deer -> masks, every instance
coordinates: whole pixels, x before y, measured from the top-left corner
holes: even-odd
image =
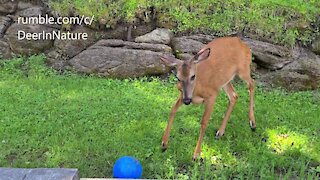
[[[227,123],[233,110],[238,97],[238,96],[231,82],[236,75],[246,82],[249,90],[250,101],[249,110],[249,124],[252,130],[255,131],[256,125],[254,114],[254,81],[251,77],[251,72],[250,67],[252,54],[250,48],[238,37],[221,37],[213,40],[203,47],[198,53],[188,60],[184,61],[167,55],[160,56],[161,61],[167,66],[172,67],[176,69],[176,76],[178,81],[176,86],[180,93],[178,98],[172,108],[167,126],[162,137],[161,147],[164,152],[167,148],[171,129],[177,111],[181,105],[200,104],[204,104],[204,111],[201,122],[201,128],[197,144],[194,151],[192,159],[195,160],[200,157],[201,151],[201,146],[203,139],[211,114],[213,110],[216,98],[222,88],[226,93],[229,100],[228,107],[221,124],[216,134],[216,138],[220,138],[224,135]]]

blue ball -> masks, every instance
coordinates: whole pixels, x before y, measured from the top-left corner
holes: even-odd
[[[132,157],[128,156],[123,156],[116,161],[113,167],[113,177],[116,178],[130,178],[134,179],[137,178],[141,178],[142,172],[142,167],[139,161],[136,159]]]

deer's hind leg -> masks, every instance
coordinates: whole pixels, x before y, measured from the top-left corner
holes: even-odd
[[[246,82],[248,86],[250,99],[249,112],[249,124],[252,130],[255,131],[256,127],[256,124],[254,114],[254,80],[251,78],[250,73],[250,66],[248,66],[248,67],[245,71],[239,72],[239,77]]]
[[[223,88],[227,95],[229,99],[229,103],[228,108],[225,114],[224,118],[220,127],[216,134],[216,138],[218,138],[224,135],[225,130],[227,123],[230,118],[230,116],[232,112],[236,102],[238,98],[238,96],[234,89],[233,85],[230,82],[224,87]]]

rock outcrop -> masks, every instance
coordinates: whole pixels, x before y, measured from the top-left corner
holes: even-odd
[[[104,76],[121,78],[136,77],[148,75],[154,75],[166,73],[170,70],[160,63],[159,56],[166,54],[171,54],[172,51],[170,46],[159,44],[136,43],[119,40],[100,40],[95,44],[79,54],[70,60],[69,63],[75,71],[88,74],[96,74]]]
[[[48,51],[53,45],[53,40],[40,37],[41,38],[35,38],[38,40],[30,40],[26,38],[22,38],[24,33],[34,33],[38,34],[43,32],[47,33],[53,31],[53,29],[43,25],[29,25],[19,24],[15,23],[8,28],[5,35],[5,39],[6,39],[10,47],[13,52],[19,55],[30,55]],[[22,39],[19,39],[19,35],[20,37]]]
[[[290,50],[284,47],[275,45],[268,43],[254,40],[246,38],[242,39],[248,44],[252,51],[252,53],[254,57],[255,62],[256,62],[261,66],[267,69],[274,70],[280,69],[282,68],[293,61],[293,56],[290,51]]]
[[[273,84],[277,86],[285,87],[286,89],[295,91],[300,90],[306,90],[315,89],[319,87],[320,83],[320,58],[310,51],[300,47],[296,47],[296,48],[292,50],[292,53],[294,61],[283,68],[279,71],[272,72],[265,74],[261,80],[265,82],[265,83],[269,83]]]

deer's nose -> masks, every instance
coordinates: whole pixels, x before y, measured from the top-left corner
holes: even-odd
[[[185,98],[184,100],[183,98],[183,102],[186,106],[187,105],[191,104],[192,100],[191,98]]]

